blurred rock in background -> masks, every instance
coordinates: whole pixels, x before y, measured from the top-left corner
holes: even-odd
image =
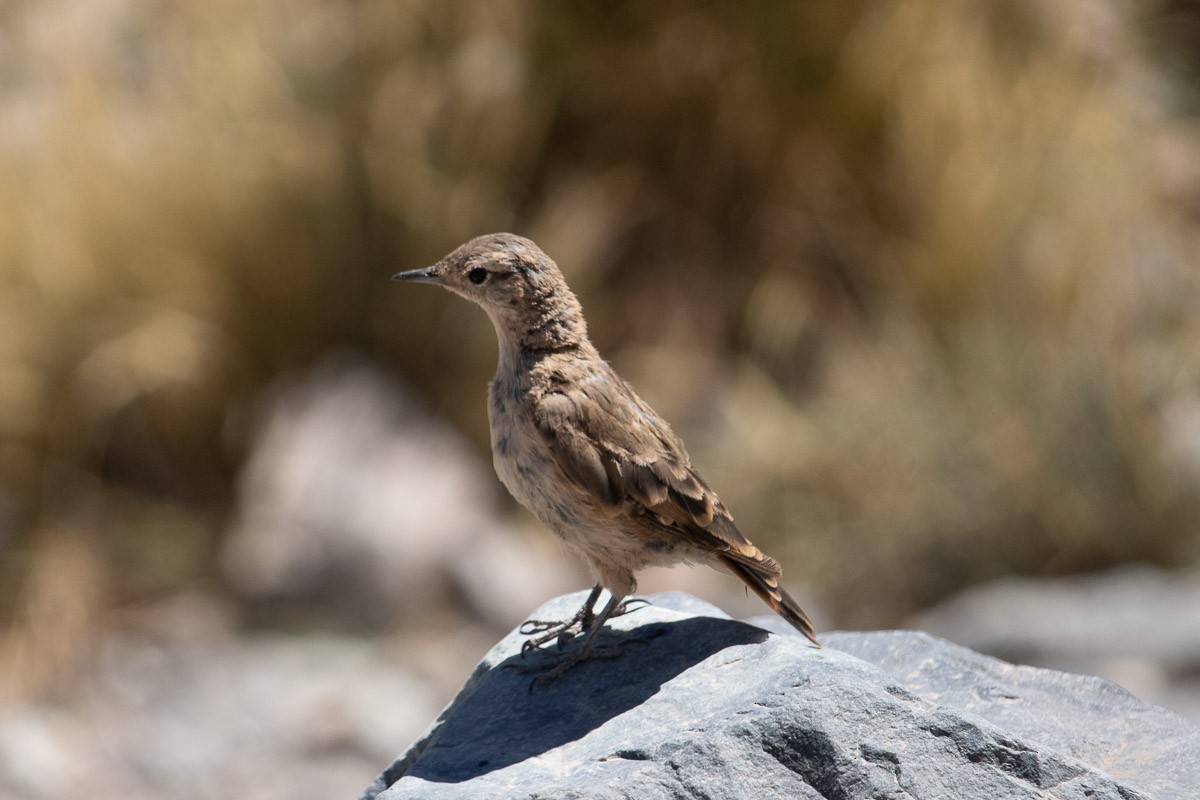
[[[274,612],[331,618],[344,630],[420,623],[434,609],[466,610],[506,631],[540,598],[572,586],[569,568],[564,559],[540,558],[513,528],[500,522],[500,488],[492,472],[458,434],[424,410],[410,391],[366,361],[344,355],[334,357],[275,392],[248,453],[237,487],[237,499],[221,557],[225,573],[244,598],[274,605]]]
[[[1195,570],[1171,572],[1143,565],[1128,565],[1097,573],[1055,578],[1009,577],[973,587],[916,616],[909,622],[914,627],[1012,662],[1100,676],[1115,681],[1143,699],[1169,708],[1200,722],[1200,574]]]
[[[141,625],[107,637],[97,650],[87,676],[51,704],[33,704],[0,711],[0,795],[17,798],[61,797],[82,794],[100,798],[194,797],[313,798],[348,796],[349,787],[396,755],[397,743],[417,737],[441,706],[436,692],[401,666],[385,642],[330,635],[238,635],[218,623],[201,638],[195,630],[185,639],[165,625],[195,625],[197,616],[222,616],[205,599],[192,597],[142,613]],[[392,698],[386,715],[380,713],[381,698]]]
[[[891,627],[973,585],[1014,575],[1050,579],[1142,562],[1166,570],[1193,570],[1200,554],[1200,9],[1191,0],[1116,0],[691,4],[304,0],[175,4],[69,0],[0,6],[0,476],[0,718],[41,708],[87,734],[88,689],[115,641],[134,641],[129,620],[195,597],[189,608],[219,608],[230,648],[269,636],[368,636],[441,700],[492,640],[539,600],[588,582],[504,494],[489,471],[483,389],[494,367],[495,339],[483,314],[445,293],[387,283],[393,271],[429,263],[474,234],[508,229],[534,237],[561,265],[584,305],[597,346],[675,426],[748,535],[783,562],[789,586],[809,599],[823,627]],[[677,571],[647,579],[726,596],[730,584],[714,573]]]

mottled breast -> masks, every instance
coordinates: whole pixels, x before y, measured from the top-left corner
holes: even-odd
[[[564,535],[579,523],[574,490],[564,484],[561,472],[536,426],[527,398],[529,387],[520,375],[504,377],[498,374],[490,385],[488,406],[494,466],[499,478],[516,500],[532,512],[540,521],[557,534]]]

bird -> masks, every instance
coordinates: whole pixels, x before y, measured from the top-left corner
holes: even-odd
[[[727,507],[693,467],[681,438],[600,355],[590,340],[582,308],[555,262],[531,240],[508,232],[473,237],[431,266],[396,273],[392,280],[438,285],[482,307],[494,325],[499,347],[497,370],[487,396],[494,469],[509,492],[586,564],[596,581],[583,607],[570,619],[559,621],[530,620],[520,630],[529,635],[523,653],[557,642],[564,655],[549,661],[542,678],[556,677],[588,658],[616,658],[621,646],[600,647],[596,638],[607,620],[631,610],[630,595],[636,590],[636,574],[647,566],[697,562],[730,572],[804,636],[820,648],[812,621],[780,584],[781,566],[741,533]],[[610,595],[598,613],[594,608],[604,589]],[[578,634],[584,637],[577,646],[563,650]]]

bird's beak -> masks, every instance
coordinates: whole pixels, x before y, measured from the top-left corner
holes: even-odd
[[[419,283],[426,283],[439,285],[443,282],[440,276],[434,272],[435,267],[432,266],[400,272],[392,276],[392,280]]]

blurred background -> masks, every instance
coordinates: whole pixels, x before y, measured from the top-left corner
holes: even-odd
[[[496,344],[485,315],[445,291],[388,283],[393,272],[430,263],[469,237],[503,229],[531,236],[558,262],[583,303],[598,348],[674,426],[749,536],[784,563],[786,580],[822,629],[916,626],[1007,659],[1107,675],[1148,699],[1200,719],[1200,1],[1009,0],[799,3],[308,0],[269,1],[7,0],[0,13],[0,796],[19,798],[309,798],[354,796],[429,723],[492,643],[552,595],[588,587],[587,577],[507,494],[491,472],[484,401]],[[650,572],[642,590],[686,589],[744,617],[764,610],[731,579],[705,569]]]

